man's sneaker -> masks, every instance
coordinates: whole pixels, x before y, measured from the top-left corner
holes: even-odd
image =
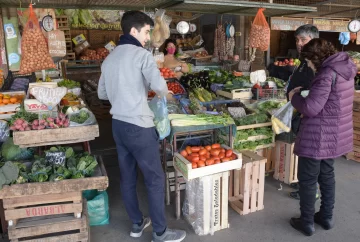
[[[132,227],[131,231],[130,236],[134,238],[138,238],[141,237],[142,234],[144,229],[148,227],[149,225],[150,227],[151,222],[150,218],[146,217],[143,218],[143,222],[140,226],[137,224],[133,224]]]
[[[179,242],[183,241],[186,236],[186,232],[182,230],[175,230],[166,228],[165,232],[160,236],[158,236],[154,231],[153,233],[153,237],[152,242]]]

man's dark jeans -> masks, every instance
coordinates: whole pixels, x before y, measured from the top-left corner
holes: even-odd
[[[328,219],[332,218],[334,205],[335,201],[335,184],[334,163],[334,159],[330,159],[318,160],[313,159],[304,157],[299,157],[298,164],[298,176],[300,188],[299,190],[300,198],[300,204],[301,216],[303,223],[314,223],[315,206],[316,198],[317,186],[318,182],[320,186],[321,196],[321,201],[320,214],[322,219]]]
[[[120,173],[120,185],[122,197],[127,212],[133,223],[140,223],[143,215],[140,210],[136,191],[137,177],[137,167],[139,167],[144,177],[146,187],[148,196],[149,211],[153,226],[154,232],[162,232],[166,229],[165,206],[165,176],[161,164],[159,146],[159,137],[155,128],[144,128],[128,123],[113,119],[112,124],[113,136],[116,143]]]

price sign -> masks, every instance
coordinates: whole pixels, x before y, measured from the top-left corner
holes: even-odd
[[[46,156],[45,157],[46,159],[49,163],[51,165],[65,166],[66,157],[65,152],[46,152]]]
[[[38,101],[48,106],[49,110],[52,110],[55,106],[59,104],[62,98],[66,95],[67,91],[67,87],[46,88],[48,87],[33,87],[30,92]]]

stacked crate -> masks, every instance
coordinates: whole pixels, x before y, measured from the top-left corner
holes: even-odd
[[[355,91],[354,97],[353,110],[353,129],[354,127],[353,136],[353,144],[354,142],[353,152],[347,154],[347,159],[350,159],[355,161],[360,162],[360,91]]]
[[[57,21],[58,29],[64,32],[66,45],[66,59],[69,60],[75,60],[75,53],[72,48],[72,44],[70,28],[68,20],[68,16],[64,15],[65,16],[57,16]]]

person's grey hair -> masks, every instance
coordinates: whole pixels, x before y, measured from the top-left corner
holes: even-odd
[[[319,31],[317,27],[313,25],[309,24],[305,24],[307,25],[303,25],[297,28],[294,35],[296,36],[294,37],[301,36],[308,36],[312,39],[317,38],[319,38]]]

